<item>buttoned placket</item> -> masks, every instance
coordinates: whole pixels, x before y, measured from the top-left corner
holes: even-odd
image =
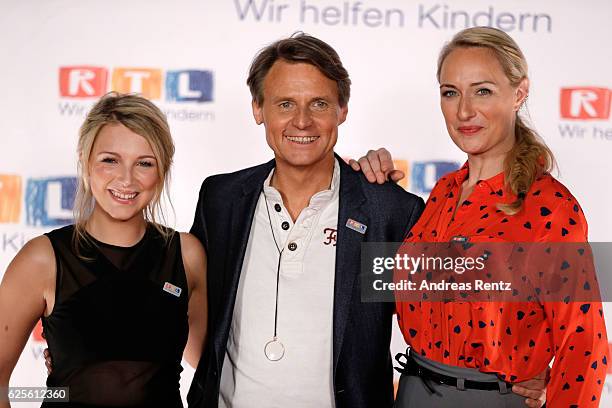
[[[303,271],[303,260],[314,233],[315,229],[324,210],[338,193],[339,166],[336,162],[330,189],[321,191],[312,196],[308,206],[302,210],[294,223],[282,200],[280,192],[275,188],[269,185],[270,176],[264,185],[264,192],[268,202],[273,230],[278,242],[279,249],[283,250],[280,275],[287,278],[299,276]]]
[[[461,186],[469,174],[466,167],[465,172],[461,172],[456,175],[454,179],[448,182],[455,184],[449,194],[453,194],[451,198],[446,198],[443,209],[443,213],[438,222],[436,228],[439,241],[450,241],[453,237],[448,235],[448,231],[452,229],[457,223],[466,218],[464,214],[472,210],[471,206],[464,205],[465,200],[476,204],[481,201],[481,197],[485,197],[490,194],[497,194],[495,188],[498,183],[500,175],[495,176],[488,180],[478,180],[473,190],[469,196],[465,198],[463,202],[459,203],[461,190]],[[456,211],[451,210],[458,206]],[[448,210],[450,207],[451,211]]]
[[[487,201],[481,198],[495,193],[499,175],[487,180],[479,180],[470,195],[465,198],[463,202],[459,202],[462,184],[468,176],[468,170],[466,166],[464,171],[457,173],[454,179],[449,180],[453,185],[449,193],[450,197],[446,197],[442,214],[436,226],[438,241],[440,242],[451,241],[454,227],[463,219],[466,219],[466,213],[473,210],[472,205],[464,205],[465,200],[471,202],[478,207],[478,201]],[[467,307],[471,309],[476,309],[481,304],[459,301],[440,304],[435,304],[431,306],[435,312],[440,314],[442,321],[447,323],[446,333],[451,333],[453,323],[444,318],[449,315],[454,315],[457,309]],[[450,338],[443,336],[442,340],[444,345],[450,345]],[[429,328],[426,328],[424,334],[428,336]],[[454,213],[454,217],[452,211],[457,205],[459,206]],[[447,210],[451,207],[451,211]]]

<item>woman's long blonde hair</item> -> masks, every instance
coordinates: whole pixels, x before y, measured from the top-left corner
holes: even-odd
[[[528,191],[535,180],[543,174],[551,171],[555,166],[555,159],[552,152],[537,133],[527,125],[517,110],[514,127],[515,144],[506,157],[504,165],[505,181],[506,187],[517,196],[516,200],[510,203],[498,204],[498,208],[510,215],[520,212],[523,206]],[[454,49],[475,47],[486,48],[494,53],[511,85],[517,87],[523,79],[528,78],[527,72],[527,62],[522,52],[514,40],[503,31],[489,27],[474,27],[463,30],[456,34],[450,42],[443,47],[438,58],[437,77],[439,82],[443,62]]]
[[[168,186],[170,178],[170,170],[175,149],[168,124],[164,115],[152,102],[140,96],[132,94],[122,94],[111,92],[102,97],[91,109],[80,129],[77,149],[78,157],[78,184],[74,207],[75,232],[73,242],[80,256],[78,249],[82,243],[93,244],[85,232],[85,227],[94,207],[94,200],[89,183],[89,163],[90,155],[96,139],[100,131],[105,125],[114,124],[121,124],[133,132],[145,138],[151,147],[157,162],[158,181],[153,199],[144,209],[144,218],[154,226],[166,240],[170,235],[170,230],[162,226],[167,222],[161,203],[164,192],[167,202],[171,205],[168,193]]]

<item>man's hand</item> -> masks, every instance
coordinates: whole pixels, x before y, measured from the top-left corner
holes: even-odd
[[[43,355],[45,359],[45,365],[47,369],[47,375],[50,375],[52,371],[52,361],[51,356],[49,352],[48,348],[45,348],[43,352]]]
[[[381,184],[388,180],[395,182],[397,182],[405,177],[404,172],[395,169],[391,154],[384,148],[380,148],[376,150],[369,150],[366,155],[362,157],[357,161],[351,159],[348,164],[356,171],[361,170],[369,182]]]
[[[533,378],[529,380],[513,385],[512,390],[513,392],[526,398],[525,405],[531,408],[540,408],[546,403],[546,386],[550,378],[550,369],[548,366],[545,370]]]

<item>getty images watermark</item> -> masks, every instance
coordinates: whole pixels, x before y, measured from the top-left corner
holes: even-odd
[[[476,243],[465,239],[446,243],[362,243],[362,264],[361,272],[363,301],[501,301],[564,301],[606,301],[612,299],[612,278],[608,272],[612,263],[612,243]]]

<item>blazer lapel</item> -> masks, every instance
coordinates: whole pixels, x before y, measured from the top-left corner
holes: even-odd
[[[231,217],[229,234],[226,238],[228,243],[228,249],[225,264],[225,270],[223,282],[223,290],[226,300],[221,320],[220,333],[227,333],[231,323],[238,285],[253,219],[259,197],[263,188],[263,183],[274,166],[274,160],[261,166],[244,182],[241,195],[233,202],[230,217]],[[225,341],[222,337],[221,342]],[[225,347],[222,343],[220,346]]]
[[[340,189],[335,273],[334,302],[333,329],[333,367],[335,376],[337,364],[342,344],[351,303],[355,301],[352,299],[355,281],[360,274],[360,263],[361,243],[365,240],[365,235],[346,227],[347,220],[351,219],[367,226],[369,222],[369,218],[362,208],[366,200],[362,190],[361,181],[359,175],[343,162],[341,158],[337,157],[340,163]]]

